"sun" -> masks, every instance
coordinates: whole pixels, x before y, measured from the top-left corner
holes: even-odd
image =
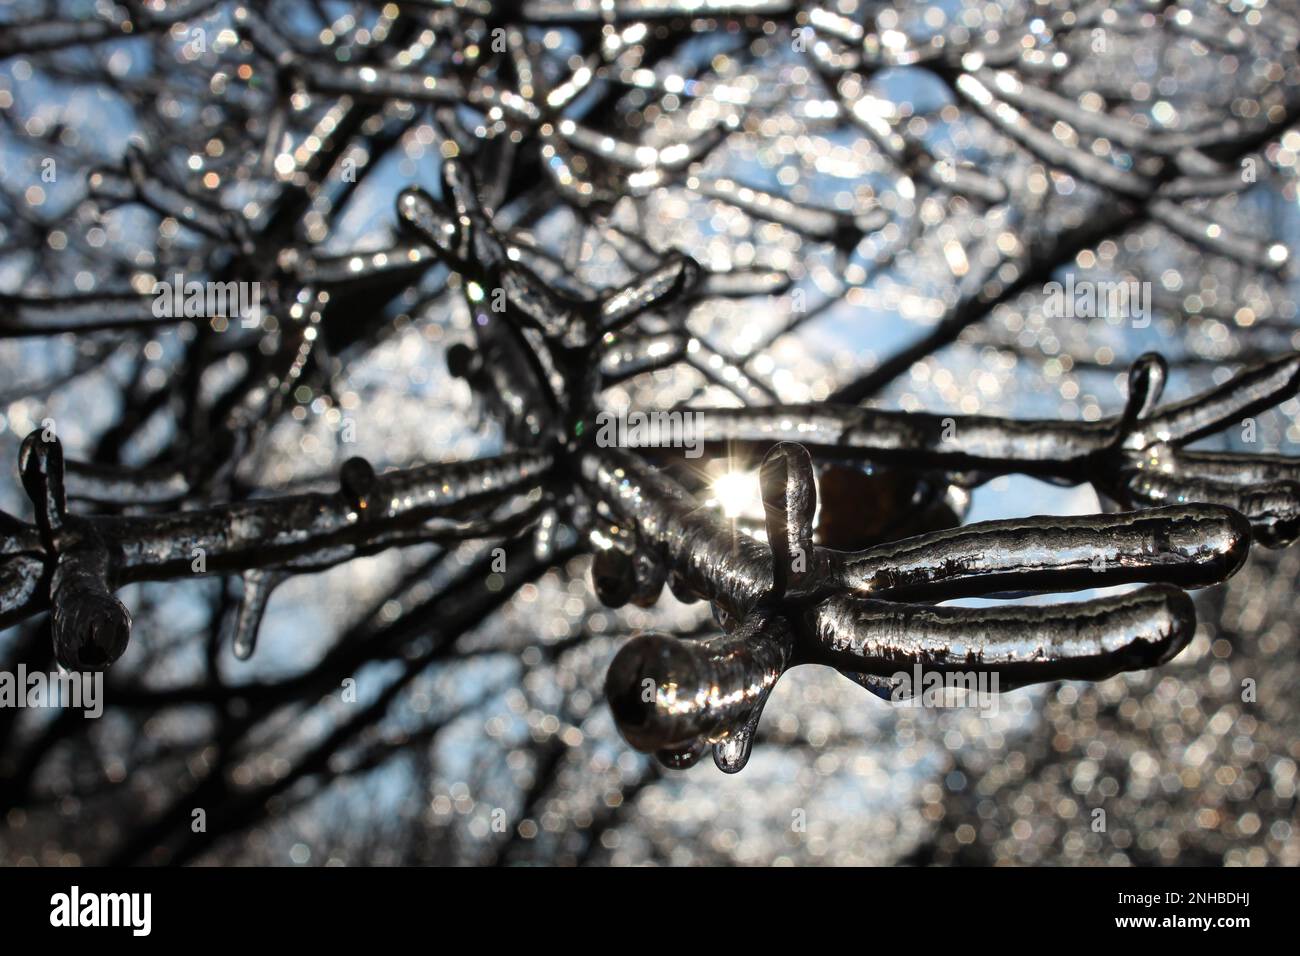
[[[714,479],[712,486],[712,497],[720,506],[727,517],[733,519],[745,516],[761,516],[762,512],[761,492],[758,473],[754,471],[729,471]]]

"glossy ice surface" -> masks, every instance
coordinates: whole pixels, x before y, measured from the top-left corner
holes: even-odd
[[[0,454],[20,467],[0,491],[0,619],[4,665],[108,667],[107,717],[89,727],[0,710],[0,860],[361,862],[1298,862],[1293,548],[1300,525],[1294,280],[1297,21],[1285,6],[1104,4],[526,3],[504,15],[487,0],[348,5],[188,2],[77,8],[18,1],[0,13]],[[178,274],[258,285],[260,314],[159,315],[153,286]],[[907,684],[917,672],[998,680],[982,707],[941,707]],[[1051,299],[1051,286],[1141,285],[1149,313]],[[601,444],[601,414],[673,412],[617,449]]]

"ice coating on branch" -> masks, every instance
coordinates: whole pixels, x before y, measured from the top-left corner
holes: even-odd
[[[881,209],[862,209],[851,214],[796,204],[783,197],[750,187],[725,178],[705,179],[693,178],[687,181],[687,186],[704,195],[727,203],[757,218],[769,220],[811,238],[834,242],[838,245],[854,247],[863,235],[881,228],[888,220],[888,215]]]
[[[49,579],[48,600],[52,615],[51,627],[56,661],[69,670],[102,670],[117,660],[126,649],[131,629],[131,615],[113,595],[113,571],[109,551],[97,528],[84,520],[67,514],[62,445],[57,438],[37,430],[26,436],[20,451],[19,470],[36,515],[36,522],[45,548]]]
[[[97,293],[72,296],[51,296],[45,297],[0,295],[0,337],[12,337],[44,335],[76,330],[144,327],[181,321],[181,318],[159,318],[153,311],[154,296],[129,293]]]
[[[63,488],[62,452],[56,438],[46,442],[38,430],[25,439],[20,462],[24,485],[36,508],[37,528],[16,523],[0,556],[8,586],[3,607],[6,619],[20,619],[43,608],[43,595],[31,586],[31,553],[37,548],[51,578],[49,602],[56,612],[56,639],[70,649],[81,645],[80,628],[85,621],[99,649],[81,652],[86,662],[106,666],[123,651],[130,618],[125,609],[110,596],[120,583],[235,571],[320,569],[400,543],[451,541],[516,531],[531,523],[532,512],[543,497],[541,484],[553,458],[543,453],[516,453],[473,461],[421,466],[377,475],[364,459],[351,459],[342,467],[339,492],[263,498],[159,515],[68,516]],[[278,581],[273,576],[256,579],[248,595],[255,599],[244,618],[252,623],[261,614],[257,604]],[[194,566],[195,553],[204,556],[202,569]]]
[[[1291,483],[1300,472],[1296,459],[1283,456],[1187,452],[1181,446],[1221,430],[1295,395],[1300,388],[1300,356],[1290,354],[1247,368],[1204,394],[1161,405],[1168,368],[1161,357],[1146,353],[1131,368],[1129,401],[1118,416],[1093,422],[1000,419],[984,416],[900,412],[831,403],[799,405],[770,404],[740,408],[692,407],[698,440],[716,448],[760,454],[781,441],[798,441],[819,455],[944,473],[952,484],[971,486],[1012,471],[1072,482],[1091,482],[1102,492],[1128,506],[1196,502],[1227,505],[1246,514],[1262,542],[1274,545],[1294,541],[1292,527],[1300,513],[1300,501]],[[662,444],[653,424],[631,438],[634,443]],[[1239,485],[1237,491],[1215,490],[1216,481]]]
[[[1245,191],[1239,158],[1281,167],[1271,139],[1295,121],[1287,102],[1212,124],[1143,112],[1124,96],[1077,96],[1078,33],[1105,23],[1102,3],[987,29],[917,29],[918,21],[768,0],[524,3],[522,13],[478,0],[387,5],[373,20],[346,15],[318,34],[253,4],[232,10],[234,64],[214,49],[198,61],[207,108],[225,124],[176,160],[165,142],[143,142],[88,177],[97,216],[131,204],[180,229],[180,241],[120,263],[132,284],[173,261],[213,261],[219,273],[267,281],[271,320],[228,346],[198,323],[152,317],[147,294],[104,291],[0,297],[0,335],[199,332],[184,358],[205,375],[203,348],[254,363],[217,415],[193,406],[177,424],[197,434],[144,470],[113,444],[59,470],[47,451],[23,459],[38,526],[0,519],[0,619],[10,623],[52,606],[60,660],[112,659],[130,621],[110,593],[118,583],[189,576],[199,548],[211,573],[243,578],[235,653],[250,654],[271,589],[283,578],[402,545],[502,541],[539,566],[563,563],[571,539],[591,541],[593,590],[608,607],[653,605],[667,580],[683,601],[707,600],[722,635],[688,643],[664,634],[615,660],[681,678],[661,699],[696,709],[684,729],[664,730],[671,713],[624,711],[632,735],[673,767],[694,764],[711,745],[719,768],[733,773],[747,762],[772,683],[793,662],[827,663],[878,689],[892,678],[874,672],[899,657],[935,663],[958,647],[1014,681],[1090,676],[1161,662],[1181,646],[1190,625],[1181,593],[1164,588],[1052,610],[997,607],[969,613],[929,606],[953,596],[993,597],[1146,581],[1203,588],[1240,567],[1251,531],[1261,544],[1287,544],[1300,528],[1300,467],[1294,459],[1185,449],[1296,392],[1293,355],[1242,373],[1209,393],[1161,407],[1167,363],[1148,353],[1134,363],[1124,409],[1101,421],[1016,421],[993,415],[931,415],[835,403],[781,404],[780,394],[819,394],[768,347],[842,301],[892,314],[900,307],[882,296],[921,239],[946,236],[935,287],[904,291],[914,314],[937,320],[935,330],[838,394],[866,399],[1039,282],[1149,220],[1220,258],[1274,273],[1288,257],[1190,200]],[[385,471],[352,457],[323,492],[265,494],[235,473],[266,451],[266,431],[302,390],[322,400],[344,383],[334,374],[371,323],[420,326],[449,289],[470,311],[446,352],[447,370],[470,385],[504,453],[482,460]],[[591,437],[607,393],[642,393],[637,377],[682,370],[690,397],[713,385],[746,408],[699,408],[686,399],[712,456],[757,462],[764,520],[728,520],[701,504],[703,482],[652,435],[647,447],[604,448]],[[960,506],[928,525],[909,513],[1011,471],[1095,488],[1137,513],[1073,518],[1038,516],[955,528]],[[154,32],[216,4],[106,7],[90,21],[15,22],[3,33],[2,56]],[[397,200],[398,235],[351,244],[345,221],[373,184],[354,180],[402,149],[402,175],[426,184],[436,165],[442,188],[407,188]],[[718,299],[781,294],[796,282],[820,304],[724,302],[738,311],[783,312],[750,351],[717,326]],[[684,240],[711,268],[677,251],[673,231],[649,239],[655,208],[677,210],[682,196],[746,227],[732,235],[716,222]],[[1098,211],[1061,242],[1042,229],[1067,188],[1101,195]],[[805,39],[782,65],[798,94],[726,67]],[[1242,32],[1181,10],[1170,30],[1234,50]],[[934,81],[934,110],[894,101],[892,71]],[[818,496],[830,468],[872,477],[845,494]],[[824,201],[807,172],[853,186]],[[871,652],[820,658],[822,638]],[[908,511],[908,533],[875,517]],[[1101,353],[1059,349],[1080,368]],[[720,45],[692,68],[700,38]],[[114,84],[129,100],[136,76]]]
[[[635,526],[632,534],[663,561],[677,590],[705,596],[713,605],[726,634],[693,642],[653,633],[636,636],[618,652],[607,675],[606,694],[621,733],[637,750],[673,755],[666,763],[677,768],[702,742],[714,745],[715,763],[726,772],[738,772],[749,759],[763,705],[786,666],[807,661],[832,666],[888,699],[895,688],[894,673],[914,667],[995,675],[994,691],[1069,676],[1097,679],[1166,662],[1189,641],[1196,621],[1191,601],[1182,589],[1216,584],[1237,572],[1247,555],[1251,527],[1240,513],[1211,505],[1191,505],[1116,515],[1023,518],[935,531],[850,554],[823,548],[813,540],[817,492],[813,460],[803,445],[781,441],[770,448],[759,470],[768,550],[714,516],[688,507],[689,496],[669,479],[618,453],[589,459],[585,473],[595,492]],[[1154,583],[1135,592],[1066,605],[1010,605],[975,608],[933,607],[933,603],[961,597],[1068,591],[1132,582]],[[592,570],[598,594],[614,607],[626,602],[631,589],[631,552],[612,547],[598,556]],[[1145,401],[1157,390],[1152,363],[1136,380],[1135,401]]]
[[[1279,243],[1262,242],[1213,222],[1168,200],[1158,200],[1150,206],[1153,217],[1181,237],[1212,252],[1240,262],[1245,265],[1267,270],[1280,270],[1286,266],[1290,258],[1287,248]]]
[[[1102,158],[1072,147],[1032,123],[1018,110],[998,97],[996,93],[970,73],[957,78],[956,89],[965,100],[1005,134],[1051,165],[1066,169],[1083,179],[1125,196],[1142,197],[1151,193],[1151,183],[1143,176],[1131,170],[1124,169]]]
[[[644,633],[625,644],[611,663],[604,688],[620,732],[637,749],[648,752],[672,749],[697,742],[718,743],[744,731],[769,694],[793,654],[793,637],[785,621],[756,616],[731,634],[695,641],[682,640],[665,634]]]
[[[764,459],[760,471],[760,484],[765,513],[767,540],[772,550],[773,574],[772,599],[780,599],[792,593],[803,593],[812,571],[821,569],[808,566],[813,560],[813,523],[817,505],[817,494],[812,460],[806,448],[796,443],[784,442],[773,447]]]
[[[982,594],[1078,590],[1141,581],[1163,581],[1189,589],[1214,585],[1235,573],[1247,558],[1251,528],[1236,511],[1208,505],[1180,505],[1125,514],[991,521],[922,535],[848,555],[835,555],[827,568],[844,586],[860,593],[902,599],[944,600]]]
[[[807,626],[813,634],[814,658],[839,668],[885,676],[917,666],[938,671],[965,670],[998,675],[998,691],[1064,677],[1100,680],[1120,672],[1156,666],[1171,659],[1190,641],[1195,628],[1195,612],[1190,598],[1177,587],[1157,585],[1126,594],[1061,605],[973,608],[906,605],[849,598],[833,598],[809,612]]]

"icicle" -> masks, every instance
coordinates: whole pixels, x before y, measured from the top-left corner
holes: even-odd
[[[247,660],[254,654],[257,638],[263,617],[272,592],[288,575],[282,571],[251,569],[241,574],[243,590],[235,621],[233,641],[233,652],[238,659]]]
[[[601,520],[589,534],[595,550],[591,572],[592,582],[598,598],[608,607],[619,608],[630,602],[642,608],[652,607],[658,601],[666,581],[666,569],[639,540],[635,532],[609,515],[607,507],[601,505]]]
[[[756,734],[767,699],[771,693],[770,688],[755,705],[751,716],[742,728],[734,732],[724,740],[713,744],[713,758],[718,769],[727,774],[735,774],[744,769],[750,759]]]
[[[37,526],[48,550],[56,551],[55,538],[64,531],[67,515],[67,507],[64,483],[64,465],[62,447],[57,437],[43,435],[39,429],[28,434],[20,447],[19,470],[21,481],[33,505]]]

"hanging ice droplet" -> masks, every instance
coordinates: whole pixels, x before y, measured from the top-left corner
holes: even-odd
[[[658,750],[655,755],[660,764],[670,769],[688,769],[696,764],[708,747],[708,743],[698,739],[680,747]]]
[[[725,739],[713,744],[713,755],[715,764],[722,772],[730,774],[737,773],[744,769],[750,758],[755,738],[764,707],[770,695],[770,687],[755,704],[751,714],[746,720],[744,726]]]
[[[712,746],[715,765],[723,772],[730,774],[738,773],[746,766],[752,751],[753,737],[751,733],[746,730]]]
[[[551,561],[556,549],[556,535],[559,525],[559,516],[555,508],[548,508],[543,513],[537,523],[534,533],[534,558],[540,562],[547,562]]]
[[[352,457],[345,461],[340,469],[340,490],[350,507],[359,514],[365,513],[369,505],[369,496],[376,480],[376,475],[372,466],[364,457]]]
[[[633,568],[633,557],[615,546],[596,552],[591,568],[591,576],[594,588],[598,598],[605,607],[620,608],[627,604],[635,588],[635,578]]]
[[[269,599],[275,587],[283,581],[286,576],[283,572],[253,569],[242,574],[243,592],[236,619],[234,631],[233,650],[236,657],[241,660],[248,660],[254,652],[260,627]]]

